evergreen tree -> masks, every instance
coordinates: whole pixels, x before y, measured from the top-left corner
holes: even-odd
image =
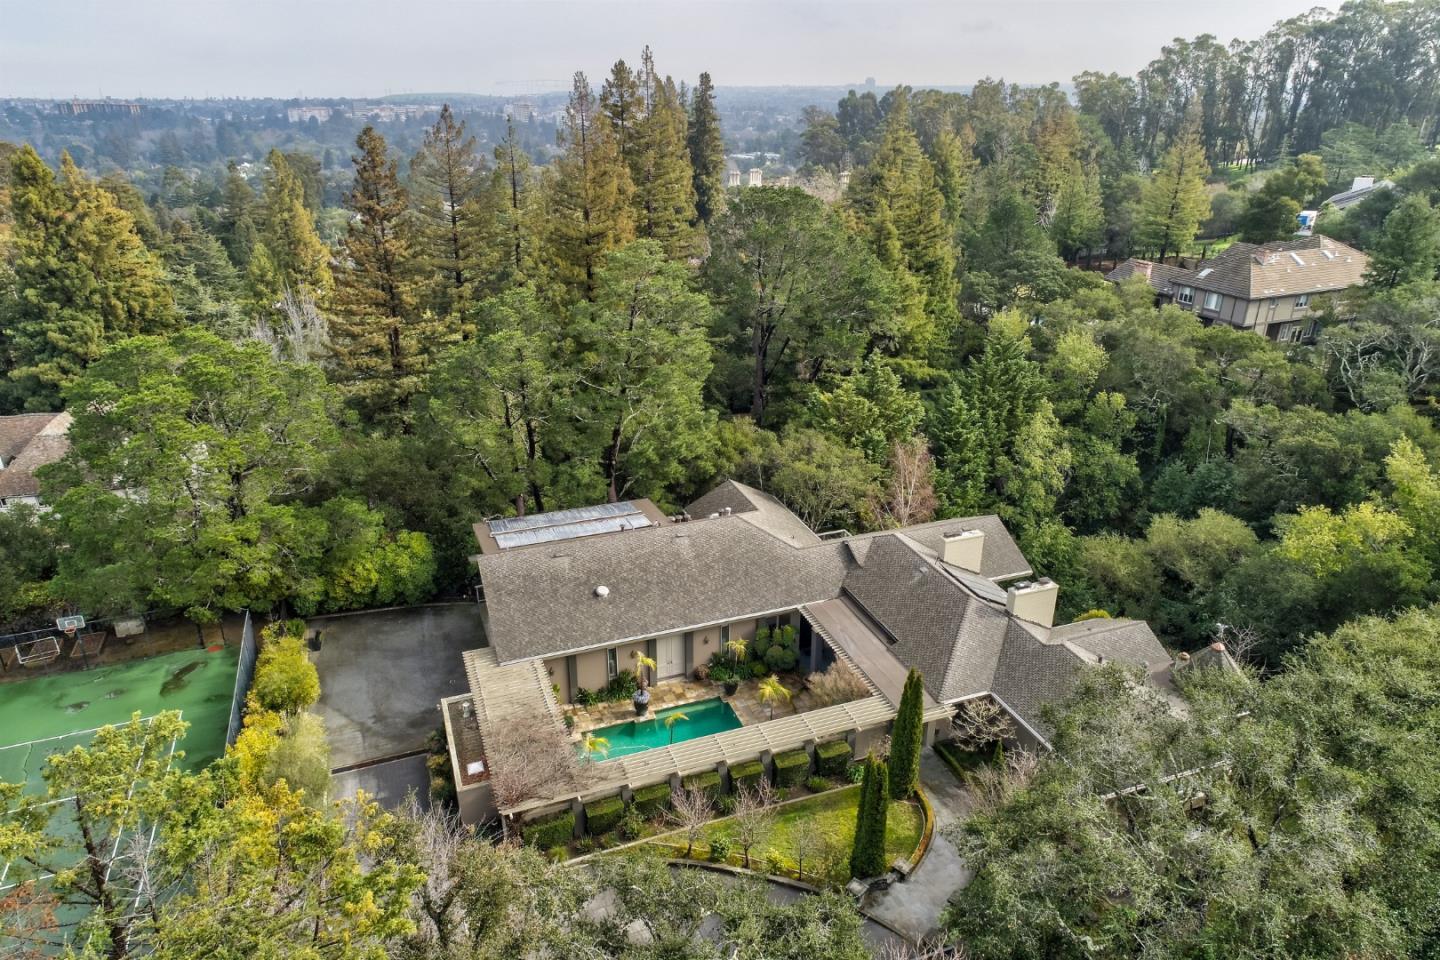
[[[346,204],[354,215],[343,243],[343,259],[336,296],[336,313],[333,324],[336,381],[371,419],[395,417],[408,426],[411,397],[420,389],[429,357],[448,339],[446,320],[421,311],[416,304],[416,277],[406,190],[399,184],[396,163],[387,157],[385,139],[368,126],[357,136],[356,176]]]
[[[1073,165],[1069,175],[1062,182],[1057,196],[1055,209],[1050,226],[1050,233],[1061,256],[1073,261],[1097,247],[1103,239],[1105,226],[1099,175],[1095,169],[1083,169],[1078,163]]]
[[[496,164],[487,198],[494,215],[486,222],[492,229],[494,242],[498,253],[491,285],[495,292],[521,285],[533,277],[536,253],[534,201],[529,155],[519,144],[513,121],[509,119],[505,139],[494,150]]]
[[[1382,289],[1394,288],[1408,283],[1434,279],[1440,258],[1440,214],[1432,208],[1428,199],[1420,195],[1412,195],[1405,198],[1386,218],[1378,238],[1369,252],[1371,257],[1366,279],[1369,286]]]
[[[889,799],[907,800],[918,787],[924,730],[923,709],[924,692],[922,677],[918,670],[912,668],[908,673],[898,710],[892,727],[889,763]]]
[[[944,200],[944,218],[953,238],[961,227],[965,204],[973,174],[978,166],[978,161],[974,155],[974,137],[967,126],[963,131],[965,136],[958,135],[948,127],[942,129],[936,139],[931,152],[936,173],[936,184]]]
[[[634,237],[634,223],[631,210],[632,182],[619,151],[616,134],[606,113],[599,106],[583,72],[577,72],[558,140],[563,152],[549,168],[547,196],[547,258],[550,271],[560,285],[585,300],[594,297],[597,273],[606,254]]]
[[[658,241],[671,259],[679,259],[688,255],[694,247],[695,200],[692,169],[686,142],[686,114],[678,91],[672,79],[658,75],[648,46],[643,53],[640,79],[643,98],[643,115],[636,126],[635,145],[628,163],[635,190],[634,199],[637,236]]]
[[[0,301],[0,324],[20,402],[31,410],[58,409],[61,390],[98,357],[107,343],[136,334],[165,332],[178,320],[171,292],[164,283],[161,265],[140,240],[132,219],[105,190],[85,176],[65,153],[58,179],[30,146],[24,146],[11,157],[10,195],[13,236],[11,241],[12,285]]]
[[[333,282],[329,264],[330,252],[317,234],[313,215],[306,202],[304,185],[286,156],[273,149],[267,157],[267,166],[260,204],[258,242],[252,252],[247,274],[250,298],[259,312],[272,311],[286,293],[326,304],[332,291]]]
[[[1194,238],[1200,224],[1209,214],[1210,201],[1205,189],[1205,180],[1210,171],[1203,149],[1194,131],[1189,131],[1177,140],[1165,153],[1159,166],[1145,186],[1142,194],[1139,232],[1140,244],[1158,252],[1158,258],[1163,261],[1168,253],[1180,253]]]
[[[933,329],[916,333],[917,347],[920,352],[946,339],[958,321],[954,245],[945,219],[946,204],[936,180],[935,169],[921,149],[910,122],[908,98],[902,93],[896,95],[884,122],[883,135],[869,166],[851,182],[848,204],[869,231],[878,256],[900,273],[914,275],[924,295],[924,311]]]
[[[421,295],[421,306],[457,327],[465,321],[480,273],[479,260],[483,246],[481,234],[481,195],[487,175],[475,150],[475,137],[467,135],[464,122],[457,122],[447,103],[435,123],[425,134],[424,141],[411,166],[411,192],[417,224],[415,240],[418,265],[423,268],[428,281]]]
[[[644,88],[644,71],[638,74],[621,59],[612,66],[610,75],[602,86],[599,102],[600,107],[608,121],[618,156],[628,169],[633,171],[637,165],[637,155],[640,151],[640,127],[646,111],[646,92]],[[649,58],[648,46],[644,57]]]
[[[691,99],[687,137],[696,213],[699,222],[708,225],[723,206],[725,169],[724,144],[712,81],[709,72],[702,72]]]
[[[872,755],[866,758],[857,814],[854,843],[850,859],[850,872],[854,878],[876,877],[885,870],[885,846],[889,799],[889,791],[886,764]]]

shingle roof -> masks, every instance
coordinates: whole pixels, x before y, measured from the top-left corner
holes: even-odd
[[[1168,294],[1172,292],[1174,278],[1187,275],[1191,272],[1179,267],[1137,258],[1129,258],[1105,275],[1105,279],[1118,284],[1135,276],[1143,276],[1151,287],[1158,292]]]
[[[1260,245],[1238,242],[1191,270],[1135,259],[1127,260],[1105,276],[1117,283],[1131,276],[1144,274],[1157,292],[1172,296],[1179,286],[1189,286],[1200,291],[1212,291],[1246,300],[1257,300],[1286,295],[1340,291],[1362,283],[1369,259],[1360,251],[1327,237],[1314,236]]]
[[[863,545],[879,537],[902,533],[911,540],[937,555],[943,553],[945,537],[967,530],[980,530],[985,534],[980,575],[992,581],[1004,581],[1029,576],[1034,572],[1013,538],[997,515],[978,516],[935,521],[892,530],[860,534],[847,538],[844,542],[857,549],[864,549]]]
[[[41,467],[57,461],[63,457],[69,446],[67,435],[72,419],[70,413],[62,412],[0,417],[0,463],[5,464],[0,471],[0,500],[15,497],[33,497],[39,494],[39,483],[33,473]]]
[[[733,480],[726,480],[690,505],[685,511],[694,519],[707,518],[713,513],[724,513],[727,509],[768,533],[798,546],[807,546],[820,543],[821,539],[792,512],[774,497],[764,492]]]

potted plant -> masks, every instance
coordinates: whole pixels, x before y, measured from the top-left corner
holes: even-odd
[[[709,675],[712,681],[722,684],[726,695],[733,696],[738,688],[739,680],[733,668],[728,663],[721,662],[712,664]]]
[[[648,690],[647,671],[654,669],[657,665],[655,660],[644,654],[640,654],[637,660],[636,675],[639,686],[632,698],[632,703],[637,716],[644,716],[648,711],[651,696]]]
[[[726,641],[725,646],[731,660],[724,682],[725,691],[727,696],[733,696],[738,689],[739,682],[743,679],[741,664],[746,654],[748,644],[744,637],[735,636]]]

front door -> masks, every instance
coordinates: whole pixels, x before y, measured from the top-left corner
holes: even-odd
[[[684,675],[683,640],[682,634],[658,638],[656,646],[657,678],[664,680]]]

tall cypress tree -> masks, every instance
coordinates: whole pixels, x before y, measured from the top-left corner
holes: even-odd
[[[1187,132],[1166,151],[1159,166],[1145,186],[1141,197],[1140,240],[1143,245],[1157,252],[1162,262],[1168,253],[1179,253],[1193,240],[1201,222],[1210,214],[1210,200],[1205,188],[1205,181],[1210,171],[1197,135],[1193,130]]]
[[[395,161],[387,157],[385,139],[368,125],[356,139],[360,154],[354,158],[355,180],[346,202],[353,215],[345,238],[332,327],[335,353],[335,376],[341,387],[372,420],[395,418],[406,428],[410,417],[410,400],[421,388],[429,357],[455,335],[446,320],[418,309],[412,233],[409,222],[407,193],[399,182]]]
[[[678,259],[688,255],[694,247],[694,233],[691,225],[695,218],[693,176],[686,139],[687,121],[680,95],[673,80],[658,73],[649,47],[643,51],[640,82],[643,99],[643,114],[638,123],[628,164],[635,188],[634,201],[637,236],[658,241],[669,258]]]
[[[331,253],[316,233],[315,220],[306,201],[304,184],[285,156],[279,150],[272,150],[267,157],[267,170],[261,197],[258,242],[252,252],[247,278],[251,299],[259,312],[271,310],[286,293],[312,298],[321,303],[328,302],[334,284],[329,264]]]
[[[723,206],[724,190],[724,144],[710,73],[702,72],[697,86],[692,94],[688,122],[687,143],[692,171],[696,214],[699,222],[708,225]]]
[[[914,793],[918,784],[921,755],[923,748],[923,682],[920,672],[912,668],[907,676],[897,714],[892,729],[889,765],[889,799],[906,800]]]
[[[447,103],[436,122],[425,134],[424,140],[411,165],[411,189],[417,223],[415,242],[417,257],[429,280],[421,296],[422,307],[459,325],[468,313],[480,271],[479,261],[483,247],[481,194],[487,178],[481,158],[476,154],[474,137],[467,135],[464,122],[457,122]]]
[[[584,72],[577,72],[558,141],[564,152],[549,169],[547,200],[547,261],[555,281],[583,299],[593,300],[597,273],[606,253],[634,238],[634,224],[631,208],[633,184],[621,158],[611,121],[599,107]]]
[[[0,323],[19,402],[32,410],[59,409],[60,391],[96,359],[109,341],[138,334],[166,332],[179,322],[172,295],[163,280],[163,268],[137,235],[132,217],[115,203],[111,195],[84,175],[65,153],[58,179],[28,144],[12,156],[10,184],[13,286],[0,301]]]
[[[850,861],[850,872],[853,877],[861,878],[878,876],[885,869],[885,844],[888,814],[889,794],[886,765],[871,754],[866,760],[858,808],[854,841]]]

